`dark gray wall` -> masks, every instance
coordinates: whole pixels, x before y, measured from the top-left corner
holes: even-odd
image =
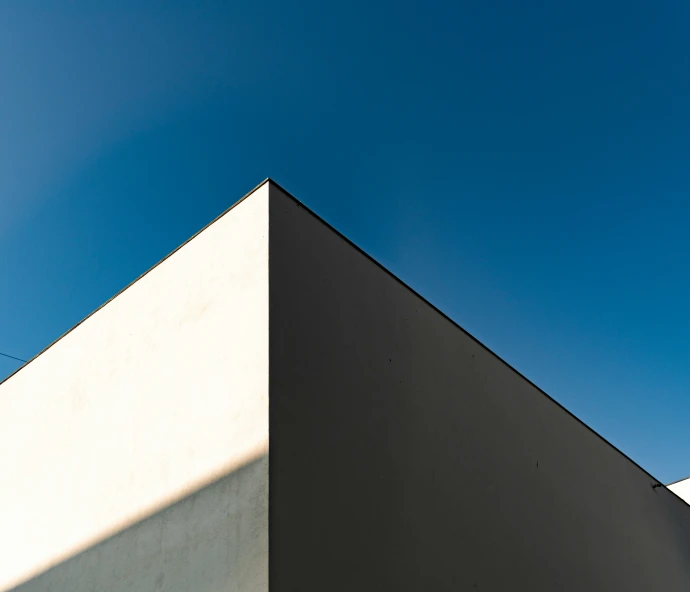
[[[468,590],[591,591],[690,591],[690,507],[665,489],[652,489],[652,478],[297,203],[272,186],[270,201],[270,472],[269,580],[272,592]]]

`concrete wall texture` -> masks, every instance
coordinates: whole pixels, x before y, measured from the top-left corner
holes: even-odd
[[[606,590],[690,590],[690,507],[646,473],[274,184],[263,185],[0,386],[0,469],[5,485],[0,493],[0,592],[17,585],[22,592],[138,591],[264,592],[301,592],[459,590]]]
[[[266,508],[268,459],[263,457],[242,467],[174,504],[56,566],[16,588],[16,592],[70,591],[75,592],[188,591],[193,592],[244,591],[265,591],[267,568],[267,517]]]

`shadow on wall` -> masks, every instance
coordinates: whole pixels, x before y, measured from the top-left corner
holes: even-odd
[[[84,592],[105,591],[112,592],[165,590],[172,592],[199,592],[268,590],[268,459],[265,455],[172,505],[15,588],[15,592]]]

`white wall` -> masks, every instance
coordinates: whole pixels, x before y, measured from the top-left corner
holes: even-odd
[[[0,590],[5,590],[57,564],[72,565],[67,560],[85,549],[97,548],[97,569],[83,573],[102,579],[80,583],[78,589],[121,589],[113,583],[124,553],[132,554],[132,546],[109,542],[115,534],[213,482],[229,478],[234,486],[219,489],[225,497],[216,504],[224,513],[226,540],[217,547],[228,553],[208,556],[206,562],[220,562],[218,590],[267,590],[268,448],[268,188],[265,184],[0,386],[0,541]],[[209,522],[200,515],[184,513],[184,501],[170,523],[179,525],[178,544],[208,548]],[[205,581],[202,573],[194,580],[179,562],[160,563],[159,571],[138,574],[165,582],[164,590],[201,590],[189,583]],[[74,591],[78,572],[58,568],[26,585],[35,590]],[[143,580],[137,585],[137,561],[131,562],[132,589],[151,590]],[[254,575],[239,578],[239,572],[249,569]],[[256,467],[248,473],[241,471],[249,465]],[[191,562],[188,569],[203,569]]]
[[[669,485],[668,484],[668,489],[675,493],[676,495],[690,504],[690,478],[688,478]]]

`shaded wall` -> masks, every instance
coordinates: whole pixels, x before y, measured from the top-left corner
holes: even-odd
[[[15,592],[155,592],[251,592],[267,590],[267,552],[268,539],[267,520],[267,458],[264,457],[238,469],[229,475],[103,542],[73,557],[17,588]]]
[[[685,591],[690,590],[690,507],[665,489],[652,489],[653,479],[500,360],[291,199],[272,186],[270,208],[270,392],[271,399],[270,578],[272,592],[315,591],[523,590],[550,592],[557,590],[648,590]]]

